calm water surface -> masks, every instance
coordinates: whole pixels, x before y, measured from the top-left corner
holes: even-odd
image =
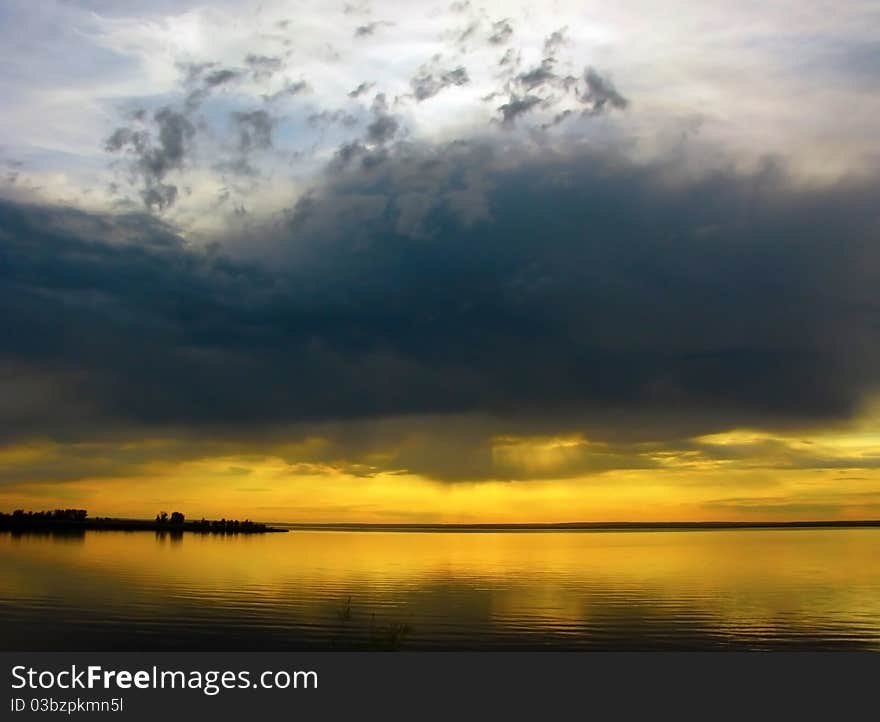
[[[724,530],[720,531],[450,533],[297,531],[289,533],[230,537],[190,534],[175,538],[144,532],[89,532],[75,536],[0,533],[0,648],[6,650],[301,649],[496,649],[500,648],[703,649],[850,648],[880,650],[880,529]]]

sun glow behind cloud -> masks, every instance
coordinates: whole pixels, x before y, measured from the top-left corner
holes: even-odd
[[[313,437],[271,448],[259,444],[244,454],[240,443],[188,449],[185,442],[156,439],[118,445],[38,443],[6,447],[0,453],[0,473],[10,480],[0,491],[0,505],[14,507],[88,506],[96,513],[139,517],[152,515],[161,509],[182,509],[194,517],[243,517],[302,522],[433,523],[520,523],[596,521],[855,519],[875,517],[880,509],[880,442],[876,433],[861,431],[780,435],[742,430],[707,435],[684,441],[679,448],[650,442],[621,446],[589,441],[576,434],[560,437],[495,437],[486,441],[492,464],[488,477],[445,481],[395,467],[401,449],[373,450],[357,459],[332,459],[332,440]]]

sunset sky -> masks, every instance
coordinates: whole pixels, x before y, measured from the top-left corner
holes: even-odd
[[[880,10],[877,2],[778,1],[374,2],[7,0],[0,7],[0,475],[0,510],[86,507],[93,515],[146,516],[179,509],[192,517],[246,516],[269,521],[454,522],[831,519],[880,518]]]

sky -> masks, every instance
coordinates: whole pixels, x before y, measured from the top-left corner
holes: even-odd
[[[192,516],[319,522],[507,522],[838,519],[880,518],[880,130],[880,5],[872,1],[722,2],[257,2],[10,0],[0,5],[0,399],[0,509],[86,507],[94,515],[145,516],[178,509]]]

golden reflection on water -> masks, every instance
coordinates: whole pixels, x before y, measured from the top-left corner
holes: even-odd
[[[8,648],[78,648],[91,634],[117,649],[175,645],[193,649],[221,645],[281,648],[352,646],[377,626],[406,626],[402,647],[597,646],[602,648],[832,646],[880,647],[880,530],[871,529],[606,532],[433,533],[307,531],[235,537],[189,534],[177,538],[149,533],[90,532],[78,537],[0,535],[0,607]]]

